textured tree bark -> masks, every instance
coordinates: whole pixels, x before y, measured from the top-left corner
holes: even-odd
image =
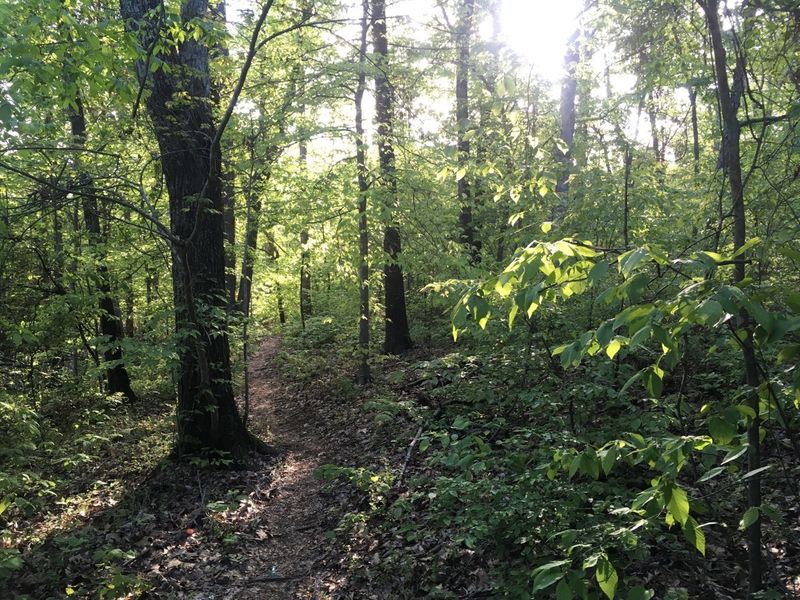
[[[359,192],[358,200],[359,262],[358,272],[360,289],[359,340],[359,359],[356,376],[357,384],[362,385],[369,383],[371,379],[369,360],[370,328],[370,302],[369,279],[367,205],[368,184],[366,158],[366,146],[364,138],[362,100],[366,86],[366,60],[369,8],[368,0],[362,0],[361,33],[359,51],[359,67],[355,97],[356,163],[358,188]]]
[[[96,274],[98,290],[100,294],[99,304],[100,312],[99,326],[101,335],[105,338],[106,349],[103,354],[105,362],[112,365],[106,369],[107,392],[111,394],[122,393],[129,402],[134,402],[138,399],[131,386],[130,378],[124,365],[124,357],[120,343],[125,336],[115,301],[112,297],[108,272],[102,247],[105,243],[105,236],[101,228],[97,198],[93,180],[89,174],[79,169],[75,188],[82,201],[84,222],[92,247],[101,249],[96,256],[98,263]],[[75,105],[68,110],[72,137],[76,146],[83,147],[86,140],[86,123],[82,100],[79,95],[75,99]]]
[[[165,50],[160,56],[170,67],[169,74],[161,68],[148,75],[142,63],[137,64],[139,78],[149,78],[148,110],[152,118],[161,154],[161,164],[169,195],[171,244],[173,257],[172,274],[178,339],[179,369],[177,418],[177,452],[179,456],[210,451],[228,452],[237,460],[244,460],[247,452],[256,442],[247,432],[234,401],[231,379],[229,342],[224,328],[212,322],[213,308],[225,310],[227,306],[222,193],[220,175],[221,152],[219,146],[210,147],[216,131],[211,110],[208,48],[190,37],[178,47]],[[159,12],[164,9],[159,0],[120,0],[120,8],[128,30],[137,34],[143,47],[148,47],[159,34]],[[185,0],[181,8],[182,22],[208,18],[208,0]]]
[[[738,250],[746,243],[746,219],[740,150],[740,126],[737,115],[739,102],[743,89],[731,91],[728,78],[726,51],[723,43],[719,17],[719,0],[697,0],[705,12],[714,55],[714,64],[723,129],[721,152],[729,183],[731,198],[731,209],[734,225],[733,229],[734,249]],[[760,468],[760,438],[759,399],[755,390],[759,384],[758,364],[753,343],[752,322],[745,310],[738,317],[737,328],[745,331],[745,338],[741,343],[746,383],[751,389],[747,402],[756,414],[748,429],[748,467],[750,471]],[[763,563],[761,552],[761,519],[759,514],[756,519],[746,530],[749,568],[749,591],[752,595],[762,589]],[[749,508],[761,506],[761,479],[759,474],[748,478],[747,491],[747,503]],[[734,268],[734,280],[737,284],[745,279],[745,256],[741,254]],[[738,56],[736,63],[737,72],[744,72],[744,60]]]
[[[375,94],[378,150],[381,182],[383,188],[384,202],[387,212],[391,213],[396,206],[397,198],[397,186],[394,149],[392,142],[392,101],[391,92],[386,71],[388,67],[388,49],[385,4],[385,0],[373,0],[372,5],[371,23],[373,36],[373,45],[376,56]],[[398,354],[404,352],[412,347],[407,318],[403,272],[398,260],[401,252],[401,240],[400,231],[391,215],[384,229],[383,247],[386,257],[384,268],[385,326],[384,351],[389,354]]]
[[[559,202],[553,207],[551,216],[554,221],[562,218],[567,211],[567,197],[569,190],[570,165],[573,151],[576,116],[577,68],[580,58],[579,44],[580,30],[578,29],[570,37],[564,60],[564,64],[566,73],[562,84],[560,100],[560,123],[559,134],[565,148],[556,147],[556,160],[561,166],[556,186],[556,192],[559,196]]]
[[[458,139],[458,165],[460,177],[457,181],[457,196],[460,207],[459,220],[461,229],[460,240],[468,254],[472,265],[480,262],[480,244],[477,240],[473,212],[474,202],[469,183],[467,172],[469,168],[470,143],[466,136],[470,124],[469,105],[469,84],[471,41],[474,11],[474,0],[463,0],[457,32],[458,56],[456,66],[456,112]]]

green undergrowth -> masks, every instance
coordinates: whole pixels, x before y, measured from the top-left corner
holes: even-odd
[[[34,409],[27,396],[0,392],[0,547],[0,596],[26,598],[74,595],[75,589],[63,583],[77,554],[99,538],[110,536],[107,543],[94,545],[92,561],[92,581],[99,597],[117,597],[148,587],[138,578],[119,569],[119,565],[131,556],[113,544],[114,532],[98,531],[84,526],[90,517],[117,504],[128,493],[131,483],[149,472],[168,454],[172,441],[172,409],[170,404],[155,398],[142,399],[137,406],[127,405],[119,398],[61,388],[52,398],[44,395]],[[22,588],[39,589],[34,593],[23,592]]]
[[[351,587],[360,590],[392,590],[393,597],[620,598],[628,599],[714,597],[721,589],[735,595],[747,580],[742,530],[747,526],[744,487],[748,477],[739,460],[746,448],[747,409],[735,400],[738,381],[722,376],[736,365],[735,351],[701,352],[689,344],[679,377],[666,378],[660,399],[653,398],[642,383],[624,386],[643,361],[636,353],[623,351],[616,360],[590,359],[565,372],[551,356],[564,315],[543,326],[547,315],[526,330],[474,332],[459,344],[445,343],[418,349],[403,358],[378,359],[374,385],[358,391],[380,437],[396,441],[383,450],[394,458],[381,468],[328,465],[318,473],[329,481],[349,482],[364,500],[339,524],[339,538],[350,551]],[[777,507],[779,494],[791,493],[791,464],[782,470],[763,470],[768,491],[761,508],[767,545],[776,549],[786,540],[785,517]],[[784,444],[779,427],[764,431],[767,454]],[[301,365],[306,350],[298,344],[292,359]],[[417,426],[422,426],[409,456],[406,451]],[[776,591],[762,597],[782,597]]]

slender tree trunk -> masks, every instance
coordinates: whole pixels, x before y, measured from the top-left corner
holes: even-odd
[[[300,288],[299,305],[302,327],[305,328],[305,324],[308,317],[312,316],[312,308],[311,297],[312,285],[310,264],[309,234],[307,229],[303,229],[300,233],[301,259],[300,274]],[[306,142],[303,138],[299,144],[299,156],[301,164],[301,168],[306,172],[307,166],[307,146]],[[305,106],[302,103],[299,111],[302,115],[305,111]]]
[[[221,176],[221,186],[223,201],[223,216],[225,264],[225,280],[226,296],[228,304],[228,310],[232,310],[236,303],[236,267],[235,232],[236,228],[235,219],[235,197],[232,173],[224,172]]]
[[[312,315],[311,292],[311,276],[309,262],[310,262],[309,239],[309,235],[307,230],[302,230],[300,234],[301,257],[300,276],[300,286],[299,303],[301,322],[302,327],[305,328],[307,318]]]
[[[126,337],[131,338],[134,336],[135,332],[134,304],[135,302],[132,277],[127,277],[125,285],[125,325],[124,332]]]
[[[171,69],[160,69],[148,75],[141,60],[137,65],[138,76],[151,84],[146,104],[153,121],[161,155],[161,163],[169,194],[172,267],[179,360],[177,423],[177,453],[181,455],[211,450],[229,452],[239,462],[256,443],[248,433],[236,407],[232,388],[229,344],[224,324],[211,323],[212,308],[226,309],[227,290],[225,277],[224,208],[220,174],[221,152],[219,146],[211,147],[215,132],[211,105],[208,48],[189,37],[176,48],[168,47],[159,56]],[[120,8],[128,30],[137,34],[142,47],[148,48],[159,34],[159,13],[164,7],[158,0],[120,0]],[[182,22],[208,18],[208,0],[186,0],[181,7]]]
[[[726,52],[723,42],[719,18],[719,0],[698,1],[705,11],[713,49],[715,72],[723,127],[721,148],[730,188],[731,204],[734,226],[734,250],[740,249],[746,242],[746,217],[740,153],[740,126],[737,115],[739,102],[729,86]],[[748,402],[756,415],[748,428],[748,469],[752,471],[760,468],[760,436],[759,399],[755,390],[759,384],[758,366],[754,346],[751,319],[744,309],[738,318],[738,327],[746,332],[742,343],[745,383],[750,389]],[[749,568],[749,591],[752,595],[762,589],[763,563],[761,552],[761,519],[759,514],[756,519],[746,530]],[[761,479],[759,474],[748,478],[747,489],[747,503],[749,508],[761,507]],[[745,255],[741,254],[734,268],[734,280],[737,284],[745,279]],[[743,72],[743,60],[737,60],[737,71],[741,65]]]
[[[562,218],[567,211],[567,198],[569,191],[569,180],[574,142],[576,116],[577,69],[580,58],[579,43],[580,32],[578,28],[569,39],[564,61],[565,70],[566,74],[562,83],[560,102],[560,138],[563,143],[563,148],[559,145],[556,149],[556,161],[561,164],[556,186],[556,192],[559,196],[559,203],[553,207],[551,216],[554,221]]]
[[[235,206],[236,200],[234,180],[234,175],[223,160],[221,167],[220,176],[223,201],[223,216],[225,244],[225,269],[226,295],[229,312],[236,308],[236,292],[237,288],[236,273],[236,223]],[[227,5],[225,0],[221,0],[215,3],[211,0],[209,11],[210,18],[219,21],[223,28],[227,23]],[[220,105],[220,92],[221,82],[212,81],[211,96],[216,105]],[[223,41],[219,41],[213,49],[220,56],[227,58],[229,54],[229,49]]]
[[[623,206],[623,243],[626,250],[629,248],[629,200],[631,176],[632,158],[631,147],[630,142],[626,142],[624,158],[624,183]]]
[[[651,132],[652,148],[656,162],[661,162],[663,159],[661,147],[661,143],[659,137],[657,115],[655,100],[653,92],[650,92],[648,100],[648,114],[650,122]]]
[[[101,334],[105,339],[104,360],[113,366],[106,369],[107,389],[109,394],[121,393],[131,402],[137,401],[137,397],[132,389],[130,379],[123,362],[124,358],[120,343],[124,337],[122,322],[111,292],[108,269],[105,263],[105,252],[104,247],[106,240],[101,227],[98,204],[93,180],[90,175],[79,168],[76,185],[78,193],[82,199],[83,216],[91,247],[100,251],[95,254],[98,264],[96,272],[97,284],[100,295],[99,305],[100,311],[99,325]],[[86,140],[86,124],[82,99],[77,95],[74,106],[69,109],[69,118],[73,140],[77,147],[83,147]]]
[[[304,228],[300,233],[301,256],[299,305],[302,327],[305,328],[306,320],[313,314],[312,301],[312,286],[311,259],[308,230]],[[300,98],[299,112],[303,117],[306,108],[304,99],[306,86],[304,69],[301,63],[297,72],[298,94]],[[308,165],[308,150],[306,137],[302,136],[299,142],[299,158],[302,171],[306,174]],[[301,11],[303,20],[309,19],[312,13],[312,7],[308,0],[300,0]],[[298,35],[298,44],[302,46],[302,30]],[[324,239],[324,223],[322,229]]]
[[[364,136],[362,102],[366,84],[366,59],[369,7],[368,0],[362,0],[361,33],[359,51],[359,68],[355,96],[356,164],[359,195],[358,199],[359,263],[360,306],[359,323],[359,360],[356,377],[357,383],[363,386],[371,381],[369,359],[370,329],[370,307],[368,242],[367,201],[368,187],[366,157],[366,148]]]
[[[250,314],[252,291],[252,281],[254,272],[255,254],[257,248],[258,232],[262,202],[251,187],[246,194],[245,241],[243,251],[241,273],[239,281],[239,289],[237,305],[243,316],[247,318]]]
[[[245,317],[249,317],[252,300],[252,285],[260,224],[262,201],[255,188],[258,181],[268,182],[272,174],[272,168],[282,152],[282,148],[276,140],[269,144],[263,157],[256,157],[256,145],[259,137],[266,137],[266,131],[262,120],[258,132],[254,132],[247,142],[250,158],[250,169],[245,193],[246,203],[245,241],[242,256],[242,263],[237,306]],[[283,103],[278,114],[278,141],[282,138],[285,132],[285,124],[290,106],[295,96],[295,86],[292,82],[287,89]],[[270,247],[274,249],[276,260],[278,255],[274,243],[270,242]],[[302,154],[306,151],[301,143]]]
[[[480,245],[476,238],[473,210],[474,204],[472,191],[470,187],[468,174],[470,153],[470,141],[465,137],[470,127],[469,90],[470,59],[474,9],[474,0],[464,0],[461,8],[458,28],[456,32],[458,49],[458,56],[456,66],[456,106],[458,161],[457,196],[460,207],[459,220],[461,229],[460,241],[464,246],[473,265],[480,262]]]
[[[279,259],[280,255],[277,245],[274,240],[273,234],[269,230],[266,234],[267,240],[264,249],[266,256],[275,263]],[[275,288],[276,298],[279,320],[280,324],[286,324],[286,319],[285,306],[283,296],[282,289],[279,283],[275,283]]]
[[[276,284],[276,297],[278,312],[279,319],[279,323],[282,325],[287,322],[283,297],[282,290],[280,284]]]
[[[406,310],[404,281],[402,269],[398,261],[401,253],[401,241],[400,232],[392,213],[396,207],[397,199],[397,185],[394,150],[392,140],[392,97],[387,75],[388,63],[388,49],[385,7],[385,0],[372,0],[371,24],[373,36],[373,45],[376,56],[375,94],[377,133],[380,172],[386,212],[390,213],[384,231],[383,247],[386,257],[384,269],[385,317],[385,328],[384,351],[389,354],[397,354],[407,351],[412,345],[409,330]]]
[[[693,145],[693,162],[695,175],[700,173],[700,147],[698,122],[697,103],[697,90],[695,86],[691,86],[689,89],[689,94],[691,114],[692,133]]]

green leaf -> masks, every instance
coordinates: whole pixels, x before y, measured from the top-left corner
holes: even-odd
[[[683,533],[685,538],[705,557],[706,542],[704,533],[696,520],[691,517],[689,517],[683,527]]]
[[[652,398],[660,398],[663,389],[663,385],[661,377],[655,367],[648,367],[644,374],[644,381],[646,389]]]
[[[760,511],[759,507],[750,507],[744,514],[739,524],[739,530],[743,531],[747,529],[752,525],[757,522],[760,516]]]
[[[710,470],[697,480],[698,483],[705,482],[710,480],[716,477],[727,470],[726,467],[720,466],[721,467],[716,467]]]
[[[655,596],[655,592],[651,590],[647,590],[641,586],[637,586],[630,589],[626,597],[627,600],[650,600]]]
[[[599,462],[594,455],[592,450],[591,455],[587,452],[582,453],[580,456],[580,471],[596,480],[599,478],[600,466]]]
[[[689,503],[686,491],[676,485],[671,485],[664,494],[667,501],[667,506],[669,513],[680,525],[684,526],[689,518]]]
[[[595,338],[600,346],[607,346],[610,342],[613,336],[613,320],[609,319],[602,324],[596,331]]]
[[[618,451],[616,445],[613,445],[604,452],[601,457],[601,464],[603,471],[607,476],[611,471],[616,462],[618,455]]]
[[[729,444],[737,434],[737,427],[722,417],[715,416],[709,419],[709,431],[716,444],[724,445]]]
[[[470,421],[461,416],[457,416],[451,426],[453,430],[454,429],[460,431],[466,429],[470,425]]]
[[[554,570],[552,571],[547,571],[539,573],[534,580],[533,592],[535,593],[545,589],[561,579],[563,579],[564,575],[560,570]]]
[[[574,595],[571,588],[565,579],[562,578],[559,582],[556,588],[556,600],[572,600],[574,597]]]
[[[596,571],[596,578],[599,586],[605,595],[611,600],[614,598],[618,582],[618,575],[612,563],[608,560],[607,556],[603,555],[598,560]]]
[[[609,358],[613,359],[622,347],[621,342],[617,339],[613,339],[608,345],[606,349],[606,353]]]
[[[754,237],[741,246],[732,256],[732,258],[738,257],[744,254],[748,250],[762,241],[760,237]]]
[[[554,561],[536,568],[533,572],[534,578],[533,589],[533,593],[543,590],[547,588],[564,577],[562,567],[572,561],[567,560]]]
[[[745,480],[756,476],[771,469],[773,465],[768,465],[750,471],[744,474],[740,479]]]
[[[643,248],[637,248],[621,255],[618,260],[620,272],[626,277],[630,275],[633,270],[646,258],[648,257],[648,252]]]
[[[548,233],[552,230],[553,224],[552,222],[546,221],[548,222],[543,222],[541,225],[541,229],[543,233]]]
[[[730,450],[721,463],[721,465],[727,464],[737,459],[747,452],[748,448],[748,445],[742,445],[744,446],[734,448]]]
[[[595,264],[590,270],[587,277],[587,282],[590,286],[594,286],[598,283],[605,277],[609,270],[609,263],[602,261]]]
[[[6,102],[0,102],[0,121],[3,125],[7,127],[11,125],[13,114],[13,107],[10,103]]]

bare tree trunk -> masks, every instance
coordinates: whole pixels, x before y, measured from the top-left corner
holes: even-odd
[[[386,257],[384,268],[385,320],[385,330],[384,349],[387,354],[398,354],[404,352],[412,346],[407,319],[403,273],[398,261],[401,251],[401,242],[400,231],[394,220],[393,211],[396,207],[397,197],[397,186],[394,150],[392,140],[392,97],[387,75],[388,63],[388,49],[385,7],[385,0],[373,0],[371,19],[376,70],[375,81],[375,91],[377,134],[381,180],[384,197],[384,205],[390,214],[389,219],[385,226],[383,246]]]
[[[648,100],[648,114],[650,122],[651,132],[652,148],[656,162],[662,162],[663,160],[661,144],[659,137],[657,115],[654,93],[651,90]]]
[[[369,359],[370,329],[370,298],[369,283],[367,201],[368,187],[366,157],[366,148],[364,137],[362,102],[366,84],[366,59],[369,7],[368,0],[362,0],[361,33],[359,51],[359,68],[355,96],[356,164],[359,195],[358,199],[359,263],[358,271],[360,288],[359,341],[359,360],[356,377],[357,383],[363,386],[371,381]]]
[[[280,255],[277,245],[274,240],[273,234],[269,231],[265,233],[267,240],[265,244],[264,251],[267,257],[274,262],[275,262],[279,259]],[[275,283],[275,288],[276,298],[279,321],[282,325],[286,323],[286,319],[285,306],[283,296],[282,289],[279,283]]]
[[[300,234],[301,257],[300,276],[300,288],[299,303],[301,322],[302,327],[305,328],[307,318],[313,314],[311,300],[311,276],[309,262],[310,262],[309,239],[309,235],[307,230],[303,230]]]
[[[624,247],[627,251],[629,247],[629,200],[631,176],[632,158],[631,147],[630,142],[626,142],[624,160],[624,183],[623,206],[623,239]]]
[[[557,146],[556,151],[556,159],[561,166],[556,186],[556,192],[559,196],[559,203],[553,207],[551,216],[554,221],[562,218],[567,211],[567,196],[569,192],[569,180],[574,142],[576,115],[577,69],[580,58],[579,45],[580,29],[576,30],[569,39],[564,61],[566,75],[562,83],[560,102],[560,138],[565,147]]]
[[[695,175],[700,173],[700,150],[699,133],[697,107],[697,88],[694,86],[690,86],[689,90],[689,94],[691,113],[692,135],[693,143],[693,162]]]
[[[236,303],[236,290],[237,286],[236,277],[235,225],[235,197],[233,181],[233,174],[224,171],[221,176],[221,185],[223,201],[223,220],[225,263],[225,280],[226,296],[228,303],[228,310],[232,310]]]
[[[257,244],[260,215],[262,204],[261,200],[254,191],[251,184],[245,195],[246,201],[245,241],[243,251],[238,298],[236,303],[243,316],[247,318],[250,314],[252,291],[252,282],[254,271],[255,255]]]
[[[469,175],[470,141],[465,137],[470,125],[469,92],[470,57],[474,10],[474,0],[462,0],[463,4],[460,12],[459,25],[456,32],[458,49],[458,56],[456,66],[456,105],[458,161],[457,196],[460,207],[459,221],[461,229],[460,240],[468,254],[471,264],[480,263],[480,245],[476,238],[473,210],[474,202],[469,183]]]
[[[746,240],[746,217],[740,153],[740,126],[737,115],[739,101],[731,90],[728,78],[726,51],[723,44],[719,16],[719,0],[697,0],[705,11],[713,50],[717,88],[723,128],[721,149],[730,188],[731,204],[734,226],[733,236],[735,250],[742,248]],[[752,322],[744,309],[738,317],[738,326],[746,332],[741,344],[745,374],[745,382],[750,389],[748,403],[754,411],[755,415],[748,429],[748,469],[752,471],[760,468],[760,437],[759,398],[755,391],[759,384],[758,366],[754,348]],[[754,594],[762,589],[763,565],[761,550],[761,519],[758,513],[756,520],[746,529],[748,552],[749,574],[749,593]],[[748,478],[747,491],[747,503],[749,508],[761,507],[761,477],[757,474]],[[745,257],[743,253],[734,267],[734,281],[738,283],[745,279]],[[740,58],[737,62],[737,70],[745,65]]]
[[[134,402],[138,399],[132,389],[129,376],[124,364],[124,358],[120,343],[124,336],[121,319],[111,292],[108,269],[105,263],[105,251],[103,247],[106,240],[101,228],[98,205],[94,183],[90,175],[79,168],[77,177],[76,188],[77,195],[81,196],[84,221],[92,249],[100,249],[96,256],[98,263],[96,273],[98,290],[100,294],[99,306],[100,310],[100,333],[105,339],[104,360],[113,366],[106,369],[107,390],[109,394],[122,393],[128,401]],[[74,106],[69,109],[69,118],[72,136],[76,146],[80,148],[86,144],[86,124],[82,100],[80,96],[76,96]]]

